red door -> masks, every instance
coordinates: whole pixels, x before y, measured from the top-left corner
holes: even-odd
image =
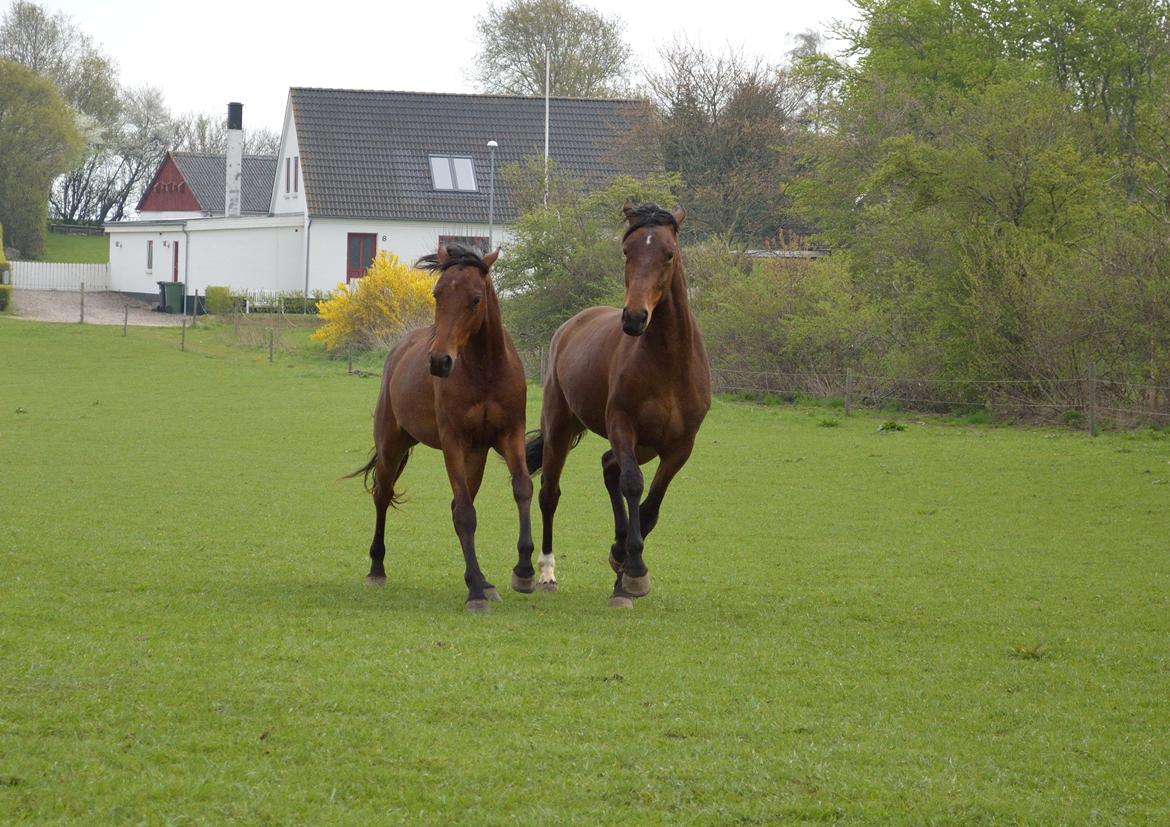
[[[173,257],[172,282],[179,282],[179,241],[173,241]]]
[[[365,275],[374,258],[376,250],[376,234],[349,233],[347,237],[347,257],[346,276],[347,282]]]

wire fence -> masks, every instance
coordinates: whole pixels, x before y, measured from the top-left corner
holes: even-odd
[[[1090,365],[1082,376],[996,379],[962,379],[919,377],[888,377],[849,370],[833,372],[760,371],[719,363],[711,365],[713,392],[793,402],[804,399],[833,400],[842,405],[846,414],[859,407],[945,414],[967,414],[983,411],[1000,420],[1058,424],[1086,429],[1094,435],[1104,427],[1130,428],[1143,425],[1170,426],[1170,384],[1126,380],[1099,376],[1095,365]],[[316,314],[305,314],[300,307],[290,313],[278,304],[268,312],[258,313],[252,307],[216,317],[222,335],[236,346],[266,351],[270,362],[285,353],[304,348],[305,329],[318,326]],[[333,355],[349,374],[369,376],[379,372],[384,350],[377,354],[357,350]],[[520,354],[528,381],[541,383],[548,369],[548,348],[521,350]],[[208,323],[193,316],[179,331],[179,346],[187,350],[187,327]]]
[[[1099,426],[1110,425],[1129,427],[1145,424],[1170,424],[1170,386],[1154,382],[1129,381],[1099,377],[1093,364],[1079,377],[1004,379],[970,379],[885,377],[847,370],[843,372],[780,372],[754,371],[723,365],[712,365],[713,388],[716,392],[792,398],[806,397],[840,400],[848,413],[855,405],[880,408],[893,405],[910,410],[938,413],[963,413],[983,410],[1001,419],[1082,425],[1095,434]]]

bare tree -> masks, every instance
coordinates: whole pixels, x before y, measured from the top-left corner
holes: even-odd
[[[648,75],[645,81],[658,115],[643,125],[661,147],[666,170],[680,173],[685,184],[679,198],[693,211],[688,232],[701,235],[722,234],[744,243],[761,243],[773,237],[787,224],[784,185],[795,162],[790,148],[804,105],[804,89],[783,69],[736,51],[712,52],[686,41],[676,41],[660,51],[659,71]]]
[[[482,38],[482,47],[469,74],[483,92],[530,96],[543,95],[545,86],[546,49],[550,56],[551,93],[558,96],[581,97],[616,97],[628,90],[627,73],[631,64],[629,48],[622,39],[624,24],[619,18],[606,16],[567,0],[509,0],[504,4],[491,6],[486,15],[477,19]]]
[[[204,113],[185,113],[174,119],[175,131],[173,150],[217,154],[223,154],[226,150],[227,131],[223,114]],[[255,155],[275,155],[279,150],[281,135],[275,131],[267,128],[245,129],[244,153]]]

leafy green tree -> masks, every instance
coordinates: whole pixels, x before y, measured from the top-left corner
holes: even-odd
[[[623,295],[623,261],[619,244],[625,219],[620,209],[628,197],[640,202],[655,202],[672,209],[676,204],[677,176],[658,173],[643,180],[619,177],[603,188],[587,193],[564,184],[546,207],[538,204],[522,214],[514,226],[514,237],[493,270],[507,324],[521,347],[544,346],[562,322],[586,307],[601,304],[619,305]],[[512,170],[512,175],[524,174],[524,170]]]
[[[0,222],[6,227],[9,242],[28,256],[38,257],[43,250],[49,189],[53,178],[76,163],[85,146],[69,106],[51,82],[32,71],[11,61],[0,59]]]
[[[501,4],[490,6],[486,14],[477,19],[482,46],[470,74],[483,92],[527,96],[544,95],[547,50],[550,56],[549,67],[551,93],[556,96],[579,97],[615,97],[625,93],[630,51],[622,39],[623,24],[619,18],[606,16],[567,0],[508,0]]]

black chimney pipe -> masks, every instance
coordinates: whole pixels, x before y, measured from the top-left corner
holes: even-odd
[[[236,102],[232,102],[228,104],[228,129],[234,130],[238,130],[242,129],[242,103]]]

